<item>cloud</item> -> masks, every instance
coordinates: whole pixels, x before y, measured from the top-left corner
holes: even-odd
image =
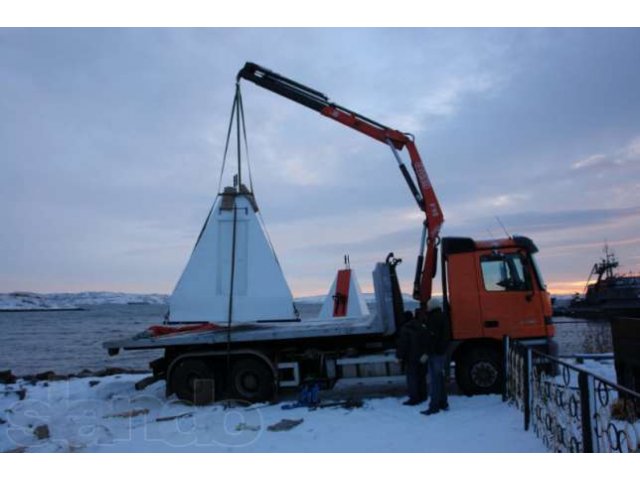
[[[518,193],[512,193],[510,194],[504,194],[489,198],[477,201],[477,204],[481,206],[486,206],[498,208],[507,207],[512,207],[517,205],[530,198],[530,196],[526,194]]]
[[[577,171],[590,171],[600,173],[604,173],[614,168],[629,167],[640,168],[640,136],[632,139],[627,145],[622,148],[606,154],[598,153],[576,161],[571,165],[571,169]]]
[[[467,72],[452,76],[447,76],[438,80],[436,85],[429,88],[427,93],[411,103],[409,110],[399,113],[387,114],[384,121],[389,125],[404,131],[415,133],[424,131],[436,122],[454,117],[464,106],[465,101],[472,97],[483,95],[493,94],[506,82],[506,78],[501,78],[497,75],[486,72],[472,73]]]
[[[587,168],[599,167],[604,166],[609,166],[613,164],[617,164],[619,162],[615,159],[611,159],[607,156],[603,154],[596,154],[588,157],[584,159],[574,162],[571,167],[572,169],[577,170]]]
[[[573,230],[584,227],[600,227],[640,219],[640,207],[601,209],[562,210],[547,212],[536,212],[528,211],[503,215],[501,218],[509,230],[524,230],[531,233],[552,232],[557,232],[561,230]]]
[[[420,231],[421,223],[414,220],[410,209],[405,209],[385,208],[387,209],[365,210],[344,213],[339,211],[322,215],[316,215],[311,218],[301,218],[297,220],[290,220],[274,223],[267,227],[276,245],[284,246],[289,249],[299,248],[311,250],[318,248],[324,248],[331,245],[357,245],[362,242],[369,241],[394,232],[403,231],[408,227],[415,224],[414,230]]]
[[[582,271],[584,259],[571,253],[571,244],[596,243],[606,235],[613,243],[637,236],[639,176],[637,167],[640,148],[640,68],[637,30],[310,29],[6,29],[0,32],[0,146],[0,240],[2,259],[0,290],[32,289],[45,290],[137,284],[169,290],[186,260],[215,194],[237,70],[249,59],[327,93],[331,99],[394,128],[423,134],[416,138],[447,218],[442,234],[486,235],[487,224],[497,233],[496,213],[510,231],[529,232],[550,248],[568,246],[563,255],[550,255],[546,267],[555,276]],[[292,285],[328,286],[345,250],[366,273],[390,248],[408,259],[415,258],[422,219],[387,147],[255,85],[242,84],[256,196]],[[637,257],[637,244],[623,244],[621,253]],[[234,144],[223,185],[230,181]]]
[[[570,243],[559,239],[555,241],[546,241],[545,255],[550,256],[566,255],[568,253],[574,253],[587,250],[592,251],[596,251],[601,250],[605,242],[610,247],[633,247],[637,248],[640,244],[640,237],[634,238],[627,238],[616,240],[605,239],[601,240],[593,240],[589,238],[577,239]],[[640,256],[631,256],[626,259],[637,261]]]
[[[466,95],[472,95],[483,94],[491,91],[497,88],[500,83],[497,78],[487,73],[482,73],[478,74],[461,77],[450,78],[443,81],[443,85],[432,93],[418,102],[421,112],[427,116],[440,116],[447,117],[455,114],[460,107]]]

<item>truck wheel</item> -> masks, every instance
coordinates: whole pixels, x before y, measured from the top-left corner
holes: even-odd
[[[216,397],[216,384],[213,370],[204,359],[188,358],[180,361],[172,370],[170,381],[171,391],[175,393],[179,399],[190,402],[196,405],[205,405],[213,402]]]
[[[231,375],[231,379],[232,393],[234,398],[254,402],[267,401],[271,399],[275,393],[274,384],[274,378],[271,369],[263,361],[253,358],[244,358],[235,362],[232,368]]]
[[[471,350],[464,354],[460,360],[456,362],[456,380],[463,393],[469,395],[499,393],[502,387],[502,370],[499,353],[496,350],[489,347],[479,347]]]

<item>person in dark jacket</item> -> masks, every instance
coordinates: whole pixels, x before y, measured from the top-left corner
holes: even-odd
[[[431,415],[449,408],[445,381],[446,353],[450,337],[448,320],[441,308],[436,308],[428,312],[426,323],[427,339],[427,350],[428,360],[430,397],[429,408],[421,413],[427,415]]]
[[[405,314],[405,321],[400,330],[397,344],[396,357],[402,361],[405,370],[409,399],[402,404],[412,406],[424,402],[427,398],[427,383],[426,378],[427,372],[426,359],[426,328],[418,317],[408,310]]]

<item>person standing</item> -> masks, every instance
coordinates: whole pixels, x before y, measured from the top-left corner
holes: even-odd
[[[409,406],[417,405],[423,402],[427,399],[427,382],[426,378],[427,374],[426,341],[426,328],[419,317],[414,315],[409,311],[405,311],[405,321],[402,326],[399,334],[396,352],[396,357],[402,361],[405,371],[409,399],[402,403]]]
[[[445,376],[446,360],[447,356],[446,353],[449,340],[449,333],[448,320],[441,307],[437,307],[428,312],[426,323],[429,380],[430,400],[428,409],[419,413],[427,415],[431,415],[443,410],[449,410],[446,387]]]

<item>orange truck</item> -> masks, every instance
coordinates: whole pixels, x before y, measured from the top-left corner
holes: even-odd
[[[505,335],[553,354],[557,349],[552,339],[555,331],[551,321],[552,310],[550,298],[535,259],[537,248],[529,238],[515,236],[511,238],[487,241],[475,241],[469,238],[443,237],[441,248],[443,305],[450,322],[452,337],[449,354],[455,362],[456,380],[462,391],[468,394],[496,392],[502,381],[502,340]]]
[[[246,80],[318,112],[327,117],[388,145],[418,206],[424,213],[412,297],[424,308],[432,297],[432,284],[439,262],[441,273],[444,311],[449,321],[452,340],[448,353],[455,366],[455,377],[461,391],[467,394],[491,393],[501,391],[503,376],[502,341],[505,335],[553,354],[554,349],[551,301],[535,259],[537,248],[529,238],[519,236],[483,241],[460,237],[439,237],[444,216],[412,135],[390,128],[330,101],[326,95],[253,63],[247,63],[237,75],[238,91],[240,80]],[[358,321],[347,326],[339,321],[329,324],[305,322],[248,326],[234,330],[230,322],[226,329],[197,326],[194,330],[171,335],[157,337],[139,336],[129,339],[106,342],[104,346],[114,355],[121,349],[163,348],[164,356],[151,363],[155,378],[167,380],[167,394],[175,393],[181,398],[203,403],[222,395],[253,401],[269,399],[280,387],[296,386],[308,379],[323,379],[330,383],[340,378],[359,375],[366,371],[390,374],[399,373],[391,350],[395,347],[397,333],[404,320],[404,304],[396,273],[397,260],[390,254],[385,262],[377,265],[373,275],[376,298],[376,313],[370,316],[369,324]],[[240,186],[221,195],[241,197],[246,194]],[[400,156],[402,149],[408,152],[413,176]],[[193,380],[210,380],[217,387],[204,390],[195,386],[207,384]],[[336,311],[346,312],[346,306],[342,305]]]
[[[247,63],[237,76],[315,110],[325,116],[389,145],[402,173],[419,207],[425,214],[412,296],[421,304],[426,304],[432,296],[432,282],[437,270],[438,244],[441,248],[443,307],[449,318],[453,342],[449,354],[456,363],[456,377],[460,387],[467,393],[495,391],[501,377],[500,361],[502,336],[548,345],[554,331],[551,321],[552,310],[550,299],[534,257],[538,249],[530,239],[522,237],[485,241],[474,241],[468,238],[439,238],[444,217],[434,190],[412,136],[390,128],[330,101],[326,95],[252,63]],[[407,148],[416,182],[412,179],[398,153],[403,148]]]

